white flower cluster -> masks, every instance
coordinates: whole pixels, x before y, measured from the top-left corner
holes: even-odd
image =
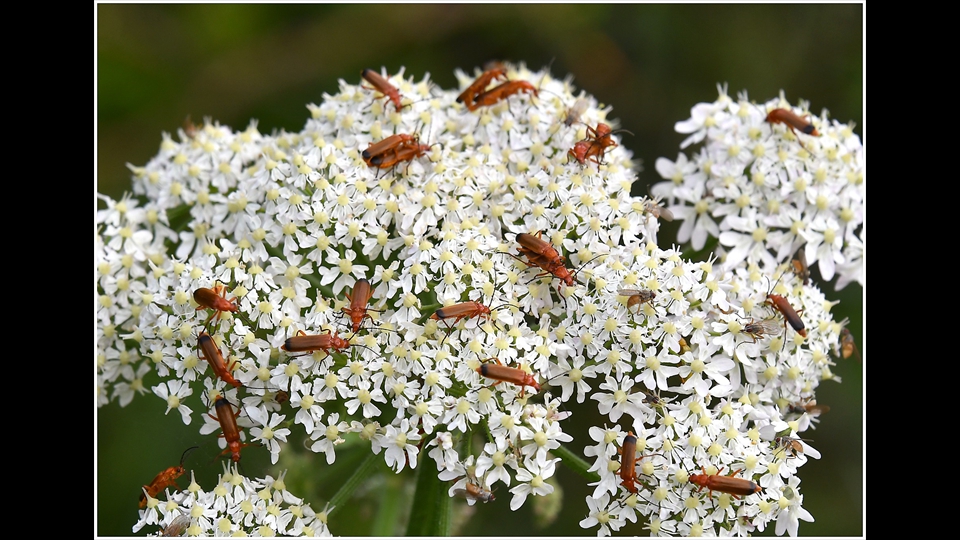
[[[220,475],[217,486],[211,491],[204,491],[196,482],[191,471],[191,482],[185,491],[168,494],[166,502],[147,496],[146,508],[139,511],[139,519],[131,531],[137,533],[146,526],[160,526],[157,536],[239,536],[332,536],[327,526],[327,514],[333,508],[326,508],[319,515],[308,505],[285,489],[284,472],[276,479],[270,476],[260,479],[249,479],[239,473],[236,466],[224,468],[224,473]]]
[[[815,451],[796,439],[815,415],[812,399],[820,381],[832,379],[830,355],[842,331],[820,291],[781,269],[742,264],[722,273],[710,262],[694,263],[656,245],[658,207],[629,193],[635,174],[629,152],[610,139],[582,165],[568,153],[578,141],[601,138],[606,114],[590,96],[573,97],[569,83],[521,68],[509,68],[508,79],[529,81],[539,95],[520,92],[472,112],[456,101],[457,94],[397,76],[388,78],[404,98],[400,111],[367,87],[340,82],[340,92],[308,107],[312,115],[301,132],[261,135],[254,124],[239,133],[212,122],[180,133],[179,142],[165,135],[159,154],[144,167],[134,167],[134,194],[98,213],[98,389],[101,404],[147,392],[144,376],[161,378],[152,391],[190,423],[196,408],[205,420],[202,435],[222,429],[207,413],[218,398],[235,405],[240,435],[265,446],[276,462],[291,427],[304,430],[330,464],[345,436],[360,436],[396,470],[417,466],[422,451],[435,461],[440,479],[455,481],[449,491],[486,502],[496,481],[511,487],[511,509],[519,508],[529,495],[550,495],[561,443],[573,441],[561,426],[574,404],[595,403],[597,413],[629,427],[596,427],[584,454],[592,458],[596,489],[584,527],[599,525],[602,536],[643,514],[654,534],[747,534],[775,520],[778,534],[797,534],[797,519],[813,519],[802,509],[796,472]],[[761,488],[740,500],[719,487],[701,492],[694,475],[722,469]],[[381,169],[367,164],[369,146],[397,134],[420,137],[382,154],[397,166]],[[214,316],[193,298],[199,288],[214,289],[237,308]],[[357,304],[359,280],[369,280],[372,298],[357,330],[345,309]],[[781,297],[796,309],[803,332],[785,324],[767,294]],[[636,434],[638,455],[616,457],[628,430]],[[198,351],[200,332],[209,332],[219,352]],[[195,381],[204,387],[202,403],[188,407]],[[469,450],[473,432],[489,441],[478,451]],[[580,113],[579,121],[563,122],[572,109]],[[772,148],[789,144],[773,133]],[[472,78],[458,72],[462,89]]]
[[[708,237],[715,237],[726,250],[725,268],[731,268],[744,261],[762,263],[766,268],[789,260],[803,248],[807,265],[817,265],[824,280],[831,281],[836,275],[839,290],[852,281],[864,284],[863,266],[865,231],[865,157],[860,139],[853,131],[853,126],[829,119],[825,109],[820,117],[810,117],[806,102],[794,109],[782,95],[761,105],[748,102],[745,92],[735,101],[728,96],[725,87],[718,87],[719,97],[715,103],[700,103],[692,108],[690,119],[676,123],[676,131],[690,134],[680,149],[705,140],[704,145],[692,158],[680,153],[675,163],[660,157],[655,169],[668,181],[655,185],[652,193],[669,201],[669,209],[682,223],[677,240],[702,250]],[[814,134],[807,134],[779,118],[781,114],[813,128]]]

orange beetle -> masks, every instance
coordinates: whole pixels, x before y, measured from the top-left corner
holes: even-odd
[[[716,491],[730,494],[737,498],[760,492],[762,488],[751,480],[733,477],[744,469],[740,469],[727,476],[721,476],[722,468],[718,470],[717,474],[711,475],[707,475],[704,468],[701,467],[703,474],[694,474],[689,477],[690,482],[699,486],[698,493],[706,486],[712,498],[712,491]]]
[[[796,137],[796,129],[807,135],[816,136],[820,135],[813,125],[788,109],[776,108],[767,113],[766,122],[773,124],[785,124]]]
[[[352,329],[354,333],[358,332],[364,320],[369,319],[372,321],[372,317],[368,313],[367,305],[370,299],[373,295],[373,291],[368,280],[364,279],[359,279],[350,293],[345,293],[346,298],[350,303],[349,307],[341,308],[341,312],[350,318],[352,323]]]
[[[455,99],[459,103],[464,103],[467,107],[471,112],[477,108],[474,104],[477,97],[484,92],[487,86],[495,80],[502,79],[506,79],[506,67],[502,65],[497,65],[485,71]]]
[[[635,485],[637,480],[636,471],[636,453],[637,439],[631,430],[624,439],[621,447],[618,451],[622,456],[619,474],[622,480],[621,485],[625,487],[630,493],[636,494],[638,491]]]
[[[583,166],[589,159],[599,165],[602,164],[602,159],[608,148],[612,148],[618,146],[611,136],[618,132],[630,132],[626,130],[622,130],[612,131],[609,125],[599,122],[596,128],[591,128],[587,125],[587,135],[585,139],[577,142],[572,149],[568,151],[568,155],[575,159]]]
[[[350,345],[349,341],[338,336],[336,331],[332,332],[328,329],[317,335],[308,335],[301,330],[296,336],[287,339],[281,349],[288,352],[311,352],[322,350],[329,354],[331,350],[340,351],[347,349]]]
[[[483,376],[498,381],[492,386],[495,386],[501,382],[507,382],[515,384],[521,387],[520,398],[524,398],[526,386],[532,386],[538,393],[541,389],[539,384],[533,376],[518,368],[503,366],[497,358],[492,358],[497,363],[485,363],[480,365],[475,371]]]
[[[204,288],[198,288],[193,295],[195,301],[204,309],[212,309],[214,311],[204,324],[208,324],[212,318],[218,321],[222,313],[228,311],[234,313],[238,313],[239,309],[235,301],[235,297],[228,300],[226,297],[226,289],[224,285],[220,284],[216,284],[212,289]]]
[[[799,334],[804,337],[808,337],[804,325],[799,315],[802,311],[798,313],[790,304],[786,299],[781,296],[774,294],[767,294],[767,302],[783,315],[785,319],[785,329],[787,323]]]
[[[449,329],[453,327],[445,320],[452,318],[454,319],[453,325],[456,325],[460,320],[477,317],[491,321],[491,309],[477,301],[469,301],[442,307],[429,317],[430,319],[444,322]]]
[[[147,501],[147,496],[154,498],[159,493],[171,485],[175,486],[178,490],[180,489],[175,480],[185,473],[183,463],[186,456],[191,450],[198,448],[198,446],[194,446],[184,451],[181,458],[179,465],[170,467],[159,473],[148,485],[144,485],[143,489],[146,493],[141,492],[139,500],[139,508],[145,508]]]
[[[241,387],[242,383],[235,378],[232,373],[237,361],[232,362],[228,365],[215,341],[206,332],[201,332],[198,339],[198,345],[202,352],[202,356],[210,365],[215,374],[223,381],[237,388]]]
[[[468,105],[468,110],[473,111],[481,107],[490,106],[495,104],[500,101],[505,99],[514,94],[523,92],[538,96],[538,90],[531,83],[521,80],[516,80],[512,81],[508,81],[476,96],[472,105]]]
[[[573,286],[576,281],[565,265],[563,256],[548,242],[542,239],[542,231],[538,231],[535,236],[525,233],[516,234],[516,240],[520,245],[518,249],[520,256],[525,256],[526,260],[509,253],[508,255],[527,265],[541,268],[544,272],[537,275],[534,279],[549,275],[556,277],[569,286]],[[560,285],[558,285],[558,293],[560,290]]]
[[[362,78],[371,84],[373,88],[383,94],[383,97],[388,98],[394,105],[397,112],[402,108],[401,101],[401,97],[398,89],[391,84],[382,76],[378,73],[370,69],[364,69],[361,74]]]
[[[241,457],[240,453],[241,447],[256,446],[256,444],[250,443],[241,443],[240,432],[236,419],[240,415],[241,410],[233,411],[233,405],[222,396],[215,401],[215,408],[216,416],[208,414],[212,419],[217,420],[220,424],[222,432],[220,436],[226,440],[227,448],[218,455],[230,453],[232,461],[239,462]]]
[[[431,145],[420,144],[415,136],[404,134],[394,134],[376,143],[371,144],[367,149],[362,152],[361,157],[368,166],[383,169],[392,167],[402,161],[408,161],[425,156]]]

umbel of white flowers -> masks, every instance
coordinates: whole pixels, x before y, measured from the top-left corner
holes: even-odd
[[[581,525],[607,535],[643,515],[652,533],[676,535],[750,534],[775,521],[777,534],[797,534],[799,519],[813,520],[802,507],[798,470],[816,451],[796,438],[815,421],[814,396],[820,381],[839,379],[830,372],[842,326],[830,316],[831,302],[782,263],[801,245],[826,277],[829,257],[840,280],[859,279],[863,245],[854,232],[864,212],[860,141],[844,126],[817,118],[818,138],[767,123],[763,111],[786,102],[754,105],[722,98],[677,127],[708,142],[695,161],[657,162],[657,170],[672,181],[656,189],[683,224],[680,238],[701,246],[709,233],[730,249],[723,265],[691,261],[657,245],[658,218],[667,211],[655,201],[629,195],[638,168],[595,99],[542,72],[512,66],[472,99],[397,75],[387,78],[401,104],[362,85],[340,81],[340,91],[313,106],[301,132],[262,135],[254,122],[240,132],[210,121],[164,136],[157,156],[133,170],[133,196],[109,200],[97,216],[97,392],[101,405],[152,392],[190,423],[200,415],[200,435],[223,432],[224,456],[239,459],[245,443],[259,443],[277,463],[291,429],[303,431],[328,464],[345,438],[358,437],[397,471],[422,465],[424,451],[453,494],[485,502],[497,482],[509,487],[512,510],[555,489],[548,482],[572,438],[562,425],[572,410],[599,417],[589,440],[570,444],[591,461],[584,473],[595,487]],[[713,477],[722,467],[750,489],[736,498]],[[797,321],[786,324],[773,296],[783,299]],[[483,447],[466,445],[472,434],[484,434]],[[457,72],[462,92],[475,79]],[[160,523],[148,510],[137,524]],[[191,522],[207,532],[216,522]],[[617,456],[627,444],[638,454]],[[306,532],[307,523],[283,533]]]

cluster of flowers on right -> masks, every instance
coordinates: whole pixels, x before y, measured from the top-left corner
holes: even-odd
[[[645,514],[651,535],[748,535],[775,522],[775,533],[797,536],[799,520],[814,521],[803,507],[797,471],[809,458],[821,455],[798,436],[813,425],[822,409],[812,397],[819,381],[833,379],[831,355],[847,358],[855,347],[847,330],[828,315],[833,304],[809,280],[809,269],[817,264],[822,278],[841,288],[853,281],[863,284],[864,159],[861,142],[850,126],[828,119],[826,113],[811,119],[805,103],[794,109],[783,96],[760,105],[748,101],[745,93],[735,102],[721,86],[717,102],[696,104],[689,120],[676,123],[677,132],[690,134],[680,147],[705,142],[692,158],[681,153],[675,162],[660,158],[655,168],[667,181],[654,185],[652,193],[666,206],[665,215],[681,222],[677,240],[699,250],[710,247],[717,258],[719,290],[731,307],[705,302],[685,321],[692,325],[681,331],[695,351],[691,354],[681,342],[679,367],[667,367],[661,378],[680,374],[681,388],[664,384],[662,396],[633,393],[651,408],[626,411],[635,417],[637,451],[626,458],[622,449],[633,445],[633,436],[616,427],[590,430],[597,444],[586,452],[597,458],[593,468],[602,475],[581,526],[598,526],[602,537]],[[612,422],[618,419],[615,395],[610,407]],[[621,397],[632,393],[629,382],[619,389]]]
[[[717,102],[697,104],[691,111],[691,119],[676,123],[676,131],[690,134],[681,145],[681,149],[705,140],[704,146],[691,159],[681,153],[674,163],[662,157],[656,161],[656,169],[667,181],[654,185],[653,194],[668,200],[672,214],[682,223],[677,239],[700,251],[709,237],[719,238],[726,268],[732,268],[744,261],[761,263],[764,269],[791,259],[802,248],[808,265],[818,267],[824,281],[836,280],[838,291],[853,281],[864,284],[863,267],[865,231],[865,159],[860,139],[853,131],[854,126],[829,119],[826,109],[819,118],[810,118],[804,101],[795,111],[782,95],[761,105],[749,102],[745,92],[734,102],[720,86]],[[809,126],[817,135],[811,136],[780,120],[777,113]]]

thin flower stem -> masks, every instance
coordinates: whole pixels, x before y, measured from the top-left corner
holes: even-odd
[[[551,452],[562,459],[563,464],[587,480],[593,482],[600,481],[599,475],[588,470],[590,468],[589,464],[578,455],[561,444],[558,448],[551,450]]]
[[[328,513],[328,516],[332,514],[346,502],[352,494],[369,475],[375,471],[380,460],[378,455],[371,453],[357,468],[354,472],[331,499],[330,502],[331,509]]]

